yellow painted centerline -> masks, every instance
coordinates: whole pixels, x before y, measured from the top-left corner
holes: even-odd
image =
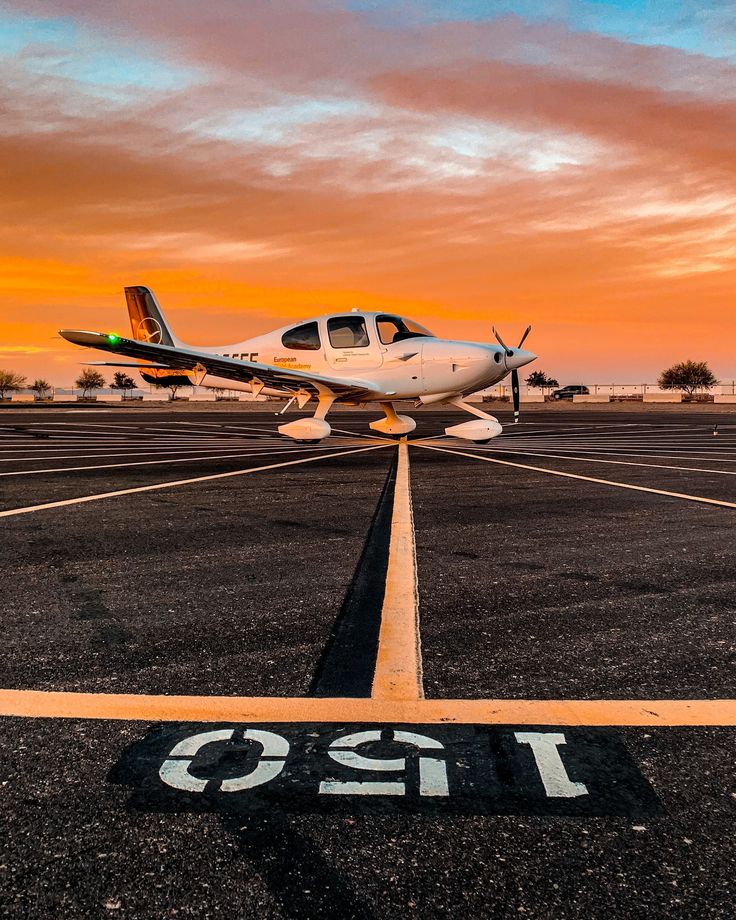
[[[421,655],[418,616],[418,589],[415,542],[407,440],[403,437],[399,444],[388,562],[377,657],[372,688],[372,698],[383,700],[415,700],[423,697]]]
[[[736,727],[736,700],[672,700],[552,700],[506,699],[469,700],[436,699],[392,700],[387,699],[184,696],[59,692],[0,689],[0,717],[206,722],[229,721],[251,723],[282,722],[420,724],[442,723],[477,724],[662,727]]]
[[[116,497],[156,490],[184,486],[197,483],[251,474],[264,471],[323,460],[385,448],[392,445],[383,443],[375,446],[352,449],[305,458],[239,470],[153,484],[69,499],[12,509],[0,512],[0,518],[7,517]]]
[[[636,491],[653,494],[722,507],[736,509],[736,503],[686,493],[682,493],[608,480],[567,472],[483,456],[455,449],[449,449],[436,447],[425,444],[416,444],[421,448],[474,459],[481,461],[542,473]]]

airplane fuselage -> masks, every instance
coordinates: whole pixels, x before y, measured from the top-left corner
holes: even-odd
[[[202,352],[319,375],[336,375],[370,384],[370,394],[365,401],[417,398],[430,404],[448,395],[466,395],[492,385],[507,376],[512,366],[502,347],[496,345],[438,339],[426,333],[384,342],[386,323],[378,324],[378,319],[389,315],[362,311],[342,314],[332,314],[280,328],[269,333],[229,345],[197,348]],[[329,321],[344,318],[348,321],[365,321],[365,336],[360,345],[345,345],[328,326]],[[251,392],[252,385],[206,374],[199,385]],[[298,330],[317,325],[318,339],[310,341],[310,347],[293,347],[299,337]],[[284,393],[265,387],[262,392],[268,396]]]
[[[445,428],[445,434],[483,442],[499,435],[503,429],[496,419],[462,399],[512,374],[515,418],[518,418],[518,369],[536,358],[521,347],[531,327],[527,328],[517,349],[508,348],[494,329],[499,345],[439,339],[417,322],[395,314],[355,310],[316,317],[232,345],[191,347],[177,338],[169,326],[153,293],[143,285],[125,288],[133,338],[80,330],[61,330],[59,334],[72,343],[148,362],[139,366],[142,378],[166,387],[184,383],[284,397],[301,408],[314,398],[318,405],[312,418],[303,418],[278,426],[279,433],[296,440],[315,443],[330,435],[331,428],[325,418],[335,402],[359,406],[378,401],[385,417],[371,422],[370,429],[388,436],[405,436],[415,429],[417,423],[409,416],[397,414],[393,401],[415,398],[426,404],[449,403],[475,416],[474,420]],[[112,362],[113,366],[132,366]]]

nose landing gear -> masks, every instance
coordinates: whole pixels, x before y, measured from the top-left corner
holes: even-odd
[[[385,414],[385,418],[374,421],[369,424],[370,429],[386,435],[400,437],[408,434],[415,430],[416,426],[415,420],[408,416],[397,414],[392,402],[381,402],[380,404]]]

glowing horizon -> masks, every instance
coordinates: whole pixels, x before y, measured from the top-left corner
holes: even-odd
[[[655,10],[637,0],[556,4],[425,0],[410,4],[385,0],[301,0],[200,3],[60,0],[50,8],[40,0],[12,0],[0,7],[0,60],[4,115],[0,133],[4,214],[0,263],[0,366],[64,386],[78,374],[83,354],[55,335],[61,327],[128,333],[122,287],[139,283],[153,288],[179,336],[193,344],[236,342],[297,319],[352,306],[403,313],[444,336],[490,342],[493,323],[512,340],[530,323],[538,367],[562,381],[651,382],[665,365],[689,358],[708,361],[722,380],[735,378],[733,291],[736,274],[736,46],[733,13],[720,3],[660,3]]]

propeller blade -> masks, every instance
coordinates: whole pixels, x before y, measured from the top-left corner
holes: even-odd
[[[511,356],[513,353],[511,349],[505,344],[495,326],[493,326],[492,330],[495,337],[499,343],[504,349],[507,356]]]
[[[511,374],[512,382],[513,409],[514,413],[514,424],[518,423],[520,414],[520,399],[519,378],[517,369],[513,369]]]
[[[532,328],[533,327],[529,324],[523,334],[518,346],[518,348],[521,348]]]

